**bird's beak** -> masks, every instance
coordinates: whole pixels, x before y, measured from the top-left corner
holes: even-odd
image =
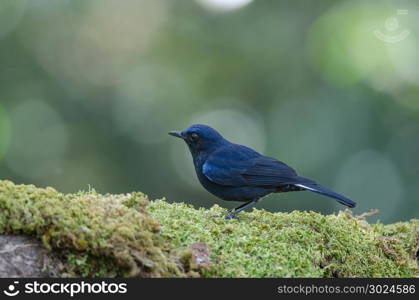
[[[180,138],[184,139],[184,136],[180,133],[182,132],[176,131],[170,131],[169,134],[170,135]]]

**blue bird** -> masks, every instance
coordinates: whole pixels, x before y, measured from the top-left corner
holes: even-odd
[[[276,193],[306,190],[330,197],[342,204],[352,208],[356,206],[355,202],[309,179],[297,175],[296,171],[284,163],[272,158],[264,156],[245,146],[232,143],[225,139],[214,129],[206,125],[196,124],[180,132],[176,131],[169,132],[170,135],[183,139],[187,144],[192,155],[196,173],[200,182],[207,191],[224,200],[246,202],[235,209],[225,218],[230,219],[235,217],[240,211],[254,206],[262,196],[272,193]]]

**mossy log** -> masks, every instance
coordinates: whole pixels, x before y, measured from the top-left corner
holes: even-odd
[[[209,209],[197,209],[182,203],[169,203],[163,199],[151,201],[143,194],[138,192],[124,195],[100,195],[93,190],[76,194],[62,194],[51,188],[41,189],[31,185],[16,185],[9,181],[0,181],[0,235],[26,236],[39,241],[50,255],[59,261],[60,268],[57,274],[57,262],[45,267],[53,270],[44,273],[64,277],[282,277],[417,277],[419,273],[417,257],[419,238],[419,219],[387,225],[378,223],[370,224],[362,217],[355,217],[348,211],[343,211],[336,215],[323,215],[313,212],[272,213],[262,210],[241,213],[239,220],[225,220],[221,217],[226,214],[226,210],[216,205]]]

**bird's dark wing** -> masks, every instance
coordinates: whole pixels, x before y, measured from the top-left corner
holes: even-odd
[[[298,175],[292,168],[281,162],[272,158],[263,156],[246,147],[235,145],[235,147],[230,147],[218,150],[211,155],[204,164],[202,168],[203,174],[211,181],[218,184],[226,186],[249,186],[276,187],[281,184],[294,183]]]
[[[251,185],[255,186],[259,186],[276,187],[281,184],[290,184],[295,182],[298,176],[294,170],[286,164],[279,161],[273,158],[262,156],[253,160],[253,165],[249,167],[244,171],[242,175]]]
[[[251,161],[261,155],[253,150],[244,146],[232,144],[231,145],[225,146],[213,152],[206,160],[202,167],[202,173],[211,181],[218,184],[226,186],[243,186],[248,185],[247,181],[242,175],[243,173],[251,163]]]

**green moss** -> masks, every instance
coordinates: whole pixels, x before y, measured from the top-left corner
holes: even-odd
[[[256,209],[249,213],[241,213],[240,220],[225,220],[216,216],[226,215],[226,210],[214,205],[210,210],[196,210],[186,204],[169,204],[164,201],[153,201],[149,208],[151,215],[161,222],[162,235],[178,247],[185,247],[194,242],[203,242],[207,244],[211,253],[213,263],[211,269],[202,274],[206,277],[410,277],[418,275],[418,266],[413,254],[417,246],[417,232],[414,228],[418,220],[386,226],[380,224],[370,225],[366,221],[355,218],[348,212],[325,216],[312,212],[271,213]]]
[[[141,276],[146,277],[183,276],[175,259],[157,233],[160,229],[159,224],[146,213],[144,209],[148,201],[144,195],[139,193],[128,195],[113,196],[109,195],[102,196],[93,191],[71,195],[64,195],[51,188],[40,189],[33,186],[15,185],[8,181],[0,181],[0,232],[4,234],[24,234],[36,237],[43,241],[45,247],[59,253],[67,266],[68,276]]]
[[[419,254],[419,219],[413,219],[408,222],[400,222],[388,225],[378,224],[374,225],[374,229],[381,237],[381,243],[386,251],[386,254],[390,256],[394,253],[393,248],[398,248],[394,250],[398,253],[403,253],[404,255],[397,258],[400,260],[409,261],[412,259],[417,261]],[[398,243],[399,240],[402,243]]]
[[[211,209],[196,209],[189,205],[178,203],[170,204],[163,200],[149,201],[142,192],[123,195],[101,195],[93,191],[69,195],[64,195],[50,188],[40,189],[33,186],[16,185],[7,181],[0,181],[0,234],[22,234],[37,237],[49,249],[60,256],[65,266],[65,272],[61,276],[106,277],[122,276],[167,277],[201,276],[208,277],[411,277],[419,275],[417,260],[419,237],[419,220],[388,225],[367,223],[364,219],[353,217],[348,211],[326,216],[312,212],[271,213],[256,209],[249,213],[242,212],[239,220],[223,220],[226,210],[214,205]]]

